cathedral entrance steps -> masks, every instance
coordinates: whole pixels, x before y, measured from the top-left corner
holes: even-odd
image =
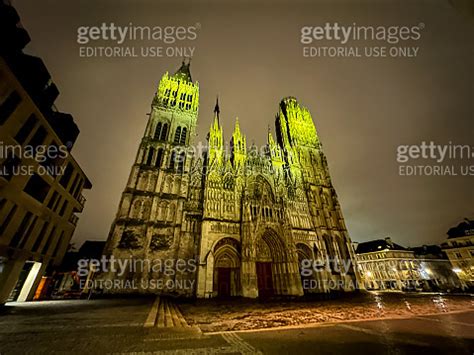
[[[188,329],[192,329],[191,328],[186,321],[178,307],[173,301],[165,297],[157,296],[145,322],[144,327],[149,328],[153,327],[158,328]]]

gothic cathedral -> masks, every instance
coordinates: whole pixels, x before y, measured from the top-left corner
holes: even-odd
[[[204,152],[197,152],[194,140],[197,125],[199,102],[199,83],[192,80],[189,63],[184,62],[174,75],[164,74],[152,103],[148,123],[110,232],[105,252],[109,257],[136,262],[134,268],[120,274],[109,272],[102,275],[105,280],[132,280],[134,287],[119,286],[107,291],[116,293],[139,292],[203,298],[221,296],[265,297],[272,296],[301,296],[306,293],[321,293],[353,290],[356,282],[355,258],[336,193],[331,181],[326,160],[310,112],[293,97],[284,98],[279,105],[275,120],[275,137],[269,132],[267,145],[260,150],[254,145],[249,147],[236,119],[229,147],[224,142],[219,107],[217,103]],[[349,261],[347,268],[339,267],[343,261]],[[302,272],[302,267],[310,268],[312,273]],[[318,271],[314,266],[319,261]]]

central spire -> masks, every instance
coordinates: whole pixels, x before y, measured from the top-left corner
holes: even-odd
[[[220,123],[219,120],[220,109],[219,104],[218,95],[216,98],[216,104],[214,110],[215,117],[217,117],[218,123]]]

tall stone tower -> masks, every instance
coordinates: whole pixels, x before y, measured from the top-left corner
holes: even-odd
[[[356,259],[353,251],[336,192],[332,184],[329,172],[328,164],[311,115],[307,108],[300,106],[295,97],[287,97],[280,102],[280,108],[275,121],[277,139],[278,145],[283,153],[285,164],[287,168],[287,179],[291,181],[288,198],[289,208],[292,212],[291,221],[294,230],[309,228],[316,232],[319,241],[314,246],[315,259],[325,258],[334,262],[329,264],[332,272],[326,278],[338,282],[357,277],[353,261],[346,275],[338,271],[343,268],[340,262]]]
[[[161,79],[152,103],[148,122],[125,189],[122,196],[116,217],[112,225],[105,251],[110,257],[130,261],[125,274],[110,273],[102,277],[112,280],[120,279],[130,282],[117,284],[119,287],[109,288],[108,292],[141,292],[147,289],[159,293],[163,288],[149,283],[150,280],[172,281],[166,286],[168,294],[174,292],[173,288],[179,278],[194,280],[192,273],[178,273],[170,271],[176,267],[176,261],[194,259],[195,251],[195,240],[187,235],[186,228],[183,224],[184,205],[188,198],[190,181],[190,171],[192,156],[189,149],[194,139],[197,121],[199,104],[199,83],[191,81],[190,64],[184,62],[173,76],[166,72]],[[187,289],[180,286],[180,293],[192,293],[192,289]],[[155,261],[161,261],[163,265],[158,265]]]

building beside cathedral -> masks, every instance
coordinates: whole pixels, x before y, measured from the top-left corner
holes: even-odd
[[[228,148],[224,141],[219,104],[216,104],[205,151],[198,152],[194,150],[199,104],[199,83],[192,80],[189,63],[184,63],[174,75],[164,73],[152,102],[148,123],[108,238],[105,253],[110,258],[128,261],[132,266],[124,272],[103,272],[101,281],[123,281],[103,291],[114,293],[133,292],[167,294],[203,298],[223,296],[265,297],[275,295],[300,296],[306,293],[325,293],[333,290],[351,292],[357,285],[354,263],[355,257],[335,190],[332,184],[326,159],[310,113],[292,97],[284,98],[279,104],[275,120],[276,137],[269,132],[267,145],[262,149],[248,146],[237,119]],[[162,287],[154,287],[158,279]]]

